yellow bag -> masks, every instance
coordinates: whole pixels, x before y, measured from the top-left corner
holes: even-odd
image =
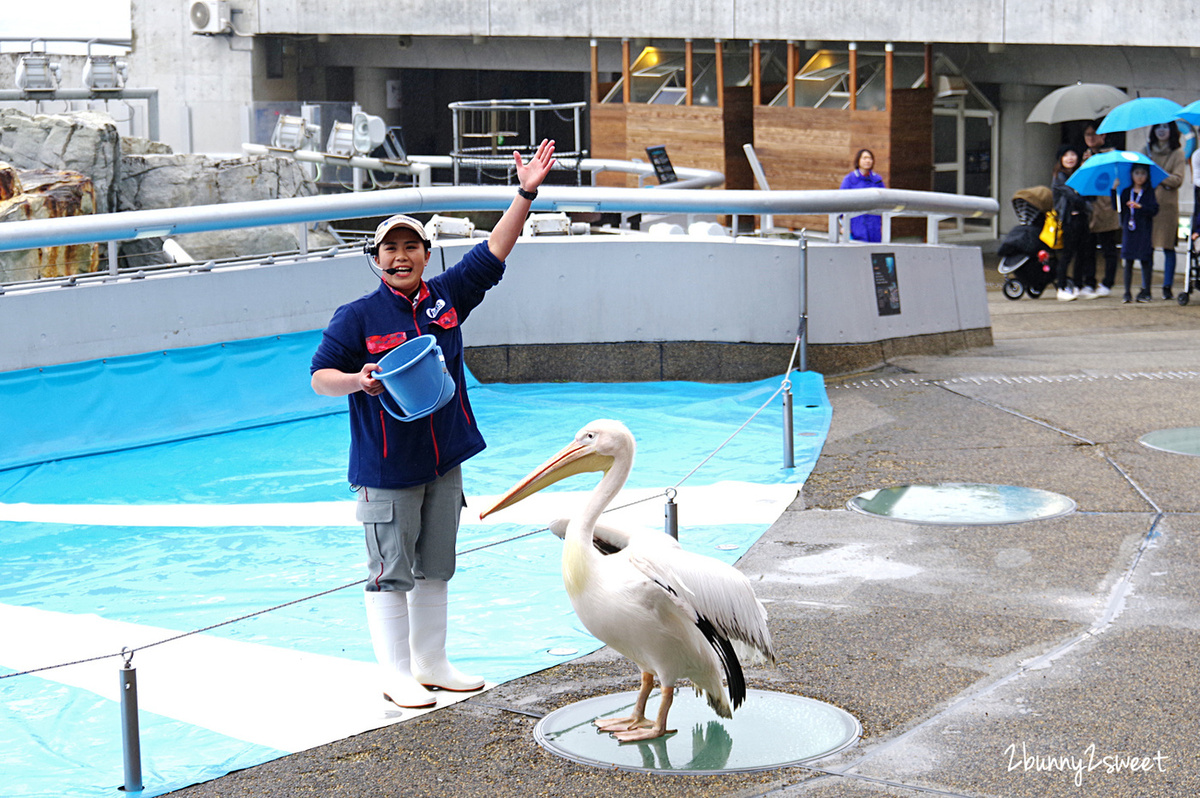
[[[1046,212],[1044,224],[1039,239],[1052,249],[1057,249],[1061,248],[1061,237],[1062,231],[1056,211],[1052,210]]]

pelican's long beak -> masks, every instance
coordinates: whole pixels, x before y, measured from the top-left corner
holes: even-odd
[[[565,478],[578,474],[591,471],[607,472],[613,463],[613,456],[597,453],[590,442],[582,444],[577,441],[573,442],[536,469],[512,488],[493,506],[480,514],[481,520],[490,514],[516,503],[529,496]]]

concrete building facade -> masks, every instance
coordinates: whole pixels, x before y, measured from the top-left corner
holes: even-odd
[[[790,41],[802,65],[818,53],[893,51],[898,61],[934,57],[933,86],[944,99],[961,93],[964,80],[985,110],[957,127],[949,117],[934,125],[935,170],[930,188],[956,190],[945,170],[974,173],[963,193],[988,193],[1002,204],[1001,230],[1013,222],[1007,199],[1019,188],[1048,182],[1055,147],[1072,129],[1024,122],[1032,106],[1052,89],[1078,81],[1108,83],[1135,95],[1164,96],[1185,104],[1200,97],[1200,48],[1195,38],[1200,9],[1168,0],[1148,0],[1134,7],[1111,0],[1047,4],[1033,0],[910,0],[906,2],[819,0],[799,4],[782,0],[700,0],[686,4],[657,0],[636,3],[593,0],[546,0],[535,6],[519,0],[447,0],[435,4],[410,0],[363,0],[350,4],[318,0],[136,0],[132,5],[131,84],[159,89],[161,138],[179,151],[237,153],[246,139],[256,137],[251,108],[284,108],[302,103],[354,103],[402,130],[409,153],[446,154],[450,145],[451,101],[529,97],[565,102],[592,100],[592,71],[606,87],[620,78],[627,52],[636,57],[646,46],[710,48],[724,43],[725,61],[745,59],[753,43],[780,57]],[[197,23],[197,5],[212,17],[206,33]],[[1144,142],[1135,131],[1126,145],[1133,150]],[[686,166],[686,151],[671,156]],[[947,143],[946,136],[972,139]]]

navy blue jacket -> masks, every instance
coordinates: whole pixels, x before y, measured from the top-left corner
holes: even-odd
[[[1159,209],[1154,189],[1146,185],[1139,202],[1142,207],[1133,212],[1127,205],[1133,190],[1132,186],[1122,189],[1119,200],[1113,191],[1113,202],[1120,215],[1122,234],[1121,258],[1128,261],[1139,260],[1149,262],[1153,258],[1152,232],[1155,216]],[[1129,227],[1132,214],[1133,230]]]
[[[497,284],[503,276],[505,266],[482,242],[471,249],[457,265],[423,282],[414,302],[382,282],[376,290],[337,309],[311,362],[311,372],[326,368],[353,373],[369,362],[379,362],[388,351],[418,335],[434,334],[457,390],[450,402],[430,416],[405,423],[386,413],[379,398],[360,391],[348,395],[351,436],[348,478],[352,485],[394,489],[427,483],[443,475],[486,448],[467,397],[461,324],[482,300],[486,291]]]

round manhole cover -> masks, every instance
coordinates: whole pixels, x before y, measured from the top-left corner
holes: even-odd
[[[1171,453],[1195,456],[1200,456],[1200,427],[1189,427],[1158,430],[1142,436],[1139,441],[1147,447]]]
[[[593,726],[594,719],[630,715],[638,693],[632,692],[596,697],[572,704],[548,714],[535,725],[535,740],[550,752],[577,763],[627,771],[693,774],[698,775],[767,770],[801,764],[836,753],[857,741],[862,729],[856,718],[840,708],[809,698],[771,691],[747,690],[747,699],[730,720],[716,716],[705,700],[686,687],[678,688],[669,714],[669,726],[678,732],[650,741],[622,743]],[[646,715],[652,719],[658,711],[660,693],[656,689],[648,701]]]
[[[856,496],[847,503],[848,508],[865,514],[922,524],[955,525],[985,525],[1008,524],[1059,517],[1074,512],[1076,503],[1066,496],[1042,490],[1008,485],[946,483],[934,485],[909,485],[873,490]]]

